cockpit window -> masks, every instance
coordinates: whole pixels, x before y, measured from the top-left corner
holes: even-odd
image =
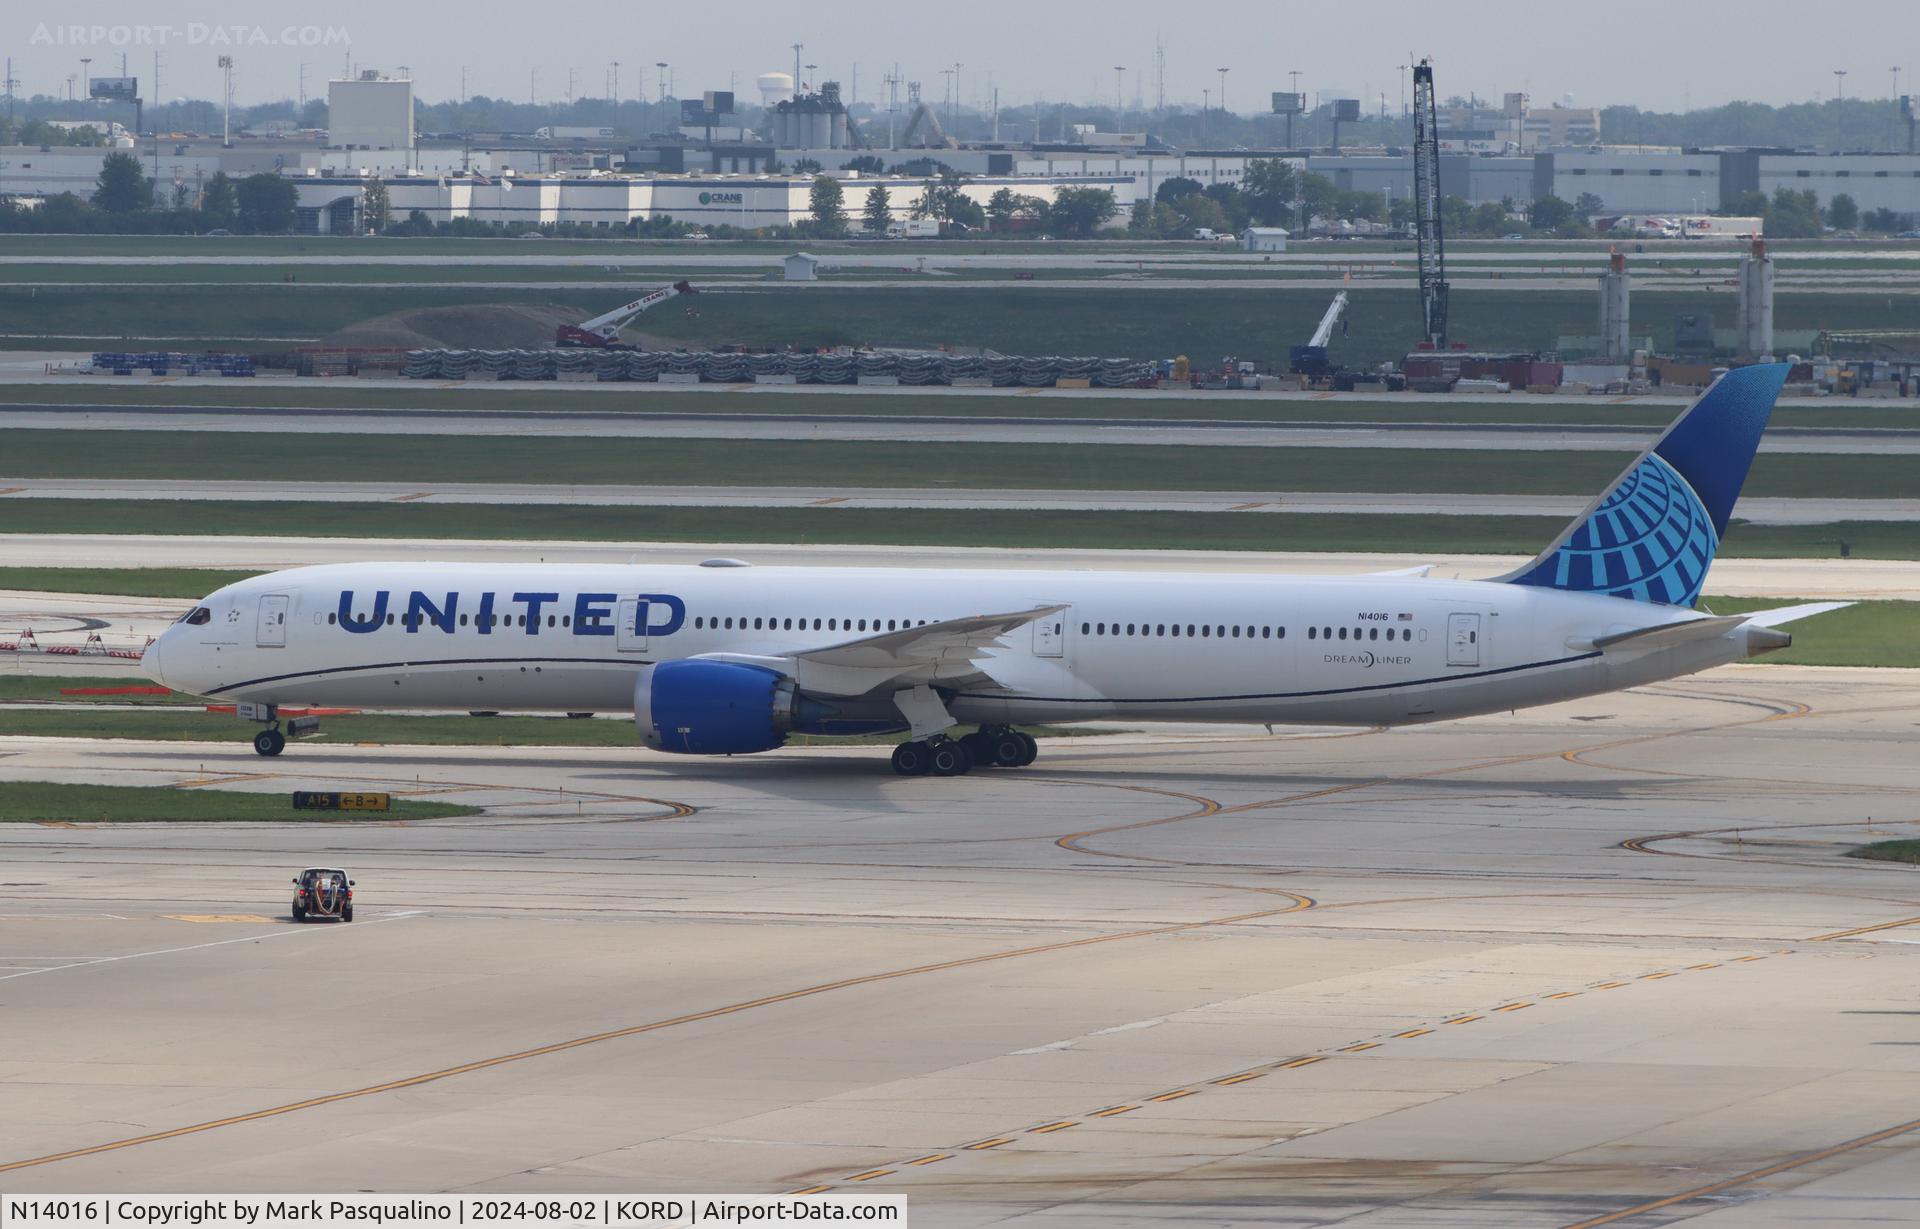
[[[210,620],[210,609],[203,606],[195,608],[179,618],[176,623],[192,625],[206,625]]]

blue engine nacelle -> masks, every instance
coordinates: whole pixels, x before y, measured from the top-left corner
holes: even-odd
[[[656,663],[641,671],[635,685],[635,719],[642,742],[655,750],[689,754],[724,755],[768,751],[782,746],[794,724],[796,696],[793,680],[773,670],[755,665],[723,661],[679,660]]]

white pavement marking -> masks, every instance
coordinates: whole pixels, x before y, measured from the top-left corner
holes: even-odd
[[[224,946],[320,932],[320,928],[294,927],[264,933],[198,944],[82,960],[70,963],[8,974],[0,979],[5,980],[79,968],[88,968],[108,964]],[[370,919],[354,925],[372,926],[422,915],[427,911],[411,911]]]

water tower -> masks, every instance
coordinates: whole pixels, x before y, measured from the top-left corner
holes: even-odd
[[[763,107],[770,109],[779,103],[793,98],[796,84],[794,77],[786,72],[775,71],[760,74],[756,83],[762,98]]]

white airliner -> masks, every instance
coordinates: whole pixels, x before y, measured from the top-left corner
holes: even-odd
[[[144,656],[151,677],[180,691],[237,703],[241,715],[264,724],[254,748],[268,757],[284,750],[280,708],[634,711],[640,742],[662,751],[718,756],[775,750],[792,734],[903,733],[892,764],[901,774],[957,775],[977,766],[1020,767],[1034,761],[1036,743],[1015,724],[1095,719],[1355,725],[1423,722],[1545,704],[1669,679],[1787,646],[1778,625],[1842,605],[1824,602],[1729,617],[1693,609],[1786,372],[1783,365],[1754,365],[1725,374],[1533,562],[1496,580],[1459,582],[1398,573],[1355,578],[1066,571],[757,567],[723,559],[696,566],[374,564],[307,567],[260,576],[218,590],[167,630]],[[296,735],[313,728],[306,716],[287,723]],[[960,723],[979,728],[957,739],[946,732]]]

